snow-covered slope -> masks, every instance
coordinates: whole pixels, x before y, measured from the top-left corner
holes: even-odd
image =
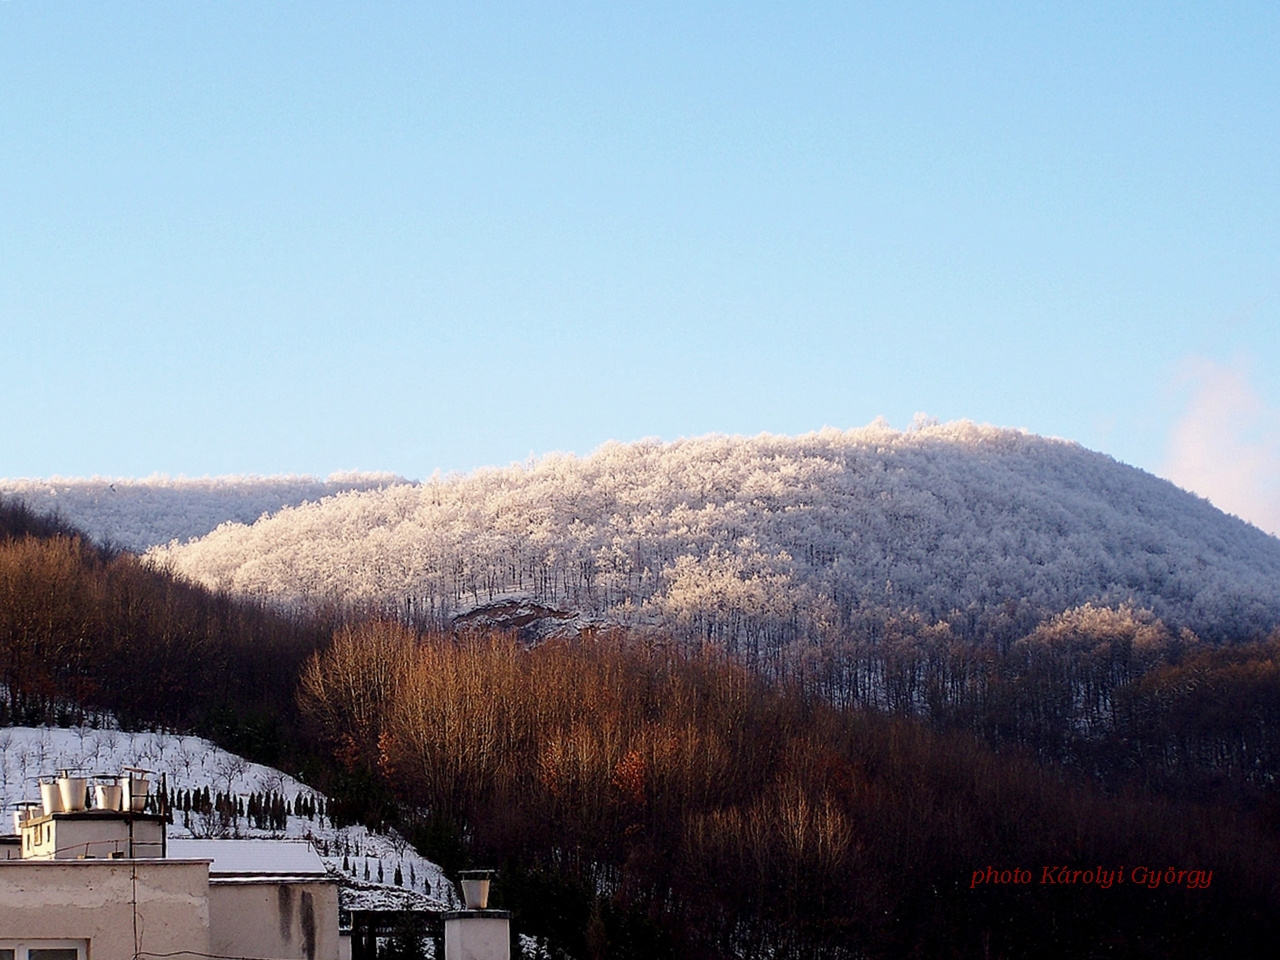
[[[456,893],[437,865],[423,858],[396,833],[374,834],[359,826],[337,827],[326,816],[308,815],[310,805],[322,799],[320,794],[278,770],[250,762],[197,737],[152,732],[135,733],[113,729],[0,727],[0,833],[13,832],[12,811],[18,803],[39,800],[38,778],[53,776],[64,767],[88,776],[118,774],[125,765],[165,774],[169,789],[175,792],[209,790],[211,794],[228,794],[247,803],[252,795],[281,797],[291,808],[282,826],[259,828],[245,815],[230,819],[213,814],[176,810],[169,837],[310,838],[331,872],[340,877],[344,908],[409,907],[440,909],[458,905]],[[302,813],[297,810],[299,797],[304,798]],[[398,869],[402,884],[393,883]]]
[[[324,480],[307,476],[172,478],[157,476],[137,480],[100,478],[0,479],[0,494],[23,500],[31,509],[43,513],[55,513],[96,539],[139,553],[153,546],[202,536],[225,522],[250,523],[267,513],[350,490],[368,490],[405,482],[402,477],[383,473],[334,474]]]
[[[964,422],[898,432],[879,422],[864,429],[799,436],[707,437],[668,443],[609,444],[587,457],[556,455],[522,465],[338,496],[282,511],[248,526],[230,524],[195,542],[154,550],[150,557],[208,585],[300,605],[335,598],[442,621],[506,596],[624,622],[660,623],[681,632],[740,643],[775,645],[835,631],[870,611],[915,611],[965,627],[1011,605],[1044,616],[1090,602],[1148,607],[1172,625],[1236,636],[1280,624],[1280,541],[1166,482],[1073,443]]]

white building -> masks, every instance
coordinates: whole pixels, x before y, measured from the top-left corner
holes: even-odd
[[[209,862],[209,920],[211,953],[217,956],[272,958],[295,960],[336,960],[339,956],[338,887],[311,844],[302,841],[175,839],[168,841],[169,857]]]
[[[17,817],[18,834],[0,847],[0,960],[128,960],[189,955],[270,958],[274,960],[339,960],[337,884],[309,844],[299,841],[168,841],[162,790],[148,806],[148,782],[135,774],[97,789],[97,804],[89,807],[86,780],[64,776],[54,784],[42,784],[42,806]]]

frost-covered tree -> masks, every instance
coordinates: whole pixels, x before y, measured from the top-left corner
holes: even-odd
[[[100,541],[139,553],[153,546],[202,536],[226,522],[249,522],[286,506],[312,502],[349,490],[370,490],[405,482],[403,478],[389,473],[335,473],[324,479],[307,476],[227,476],[212,478],[174,478],[158,475],[142,479],[102,478],[0,479],[0,494],[22,501],[32,511],[54,514]]]
[[[911,616],[946,625],[958,636],[1020,637],[1048,616],[1086,605],[1146,609],[1172,627],[1236,637],[1261,633],[1280,621],[1280,541],[1160,479],[1068,442],[964,422],[896,431],[880,421],[860,430],[828,430],[803,436],[706,437],[667,443],[608,444],[586,457],[555,455],[510,467],[338,495],[281,511],[249,525],[228,523],[199,541],[152,550],[150,558],[206,585],[300,607],[337,601],[425,626],[447,626],[455,617],[491,602],[517,597],[591,619],[654,626],[761,657],[858,632],[873,635],[890,617]]]

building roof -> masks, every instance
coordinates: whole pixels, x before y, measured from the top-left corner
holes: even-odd
[[[254,840],[184,839],[173,838],[168,841],[168,854],[170,858],[211,860],[210,871],[211,882],[221,879],[278,879],[284,877],[309,880],[327,879],[328,875],[323,861],[308,841],[255,839]]]

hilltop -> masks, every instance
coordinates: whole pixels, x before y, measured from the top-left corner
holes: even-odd
[[[422,624],[446,625],[492,603],[545,608],[554,620],[652,626],[757,651],[818,639],[903,614],[944,623],[959,636],[1024,632],[1046,618],[1085,604],[1146,609],[1170,625],[1224,637],[1260,636],[1280,622],[1280,540],[1157,477],[1070,442],[965,422],[897,431],[878,421],[865,428],[797,436],[704,437],[671,442],[610,443],[588,456],[554,455],[505,468],[334,495],[245,524],[227,524],[195,541],[152,549],[149,559],[203,585],[301,608],[332,601],[382,610]]]

